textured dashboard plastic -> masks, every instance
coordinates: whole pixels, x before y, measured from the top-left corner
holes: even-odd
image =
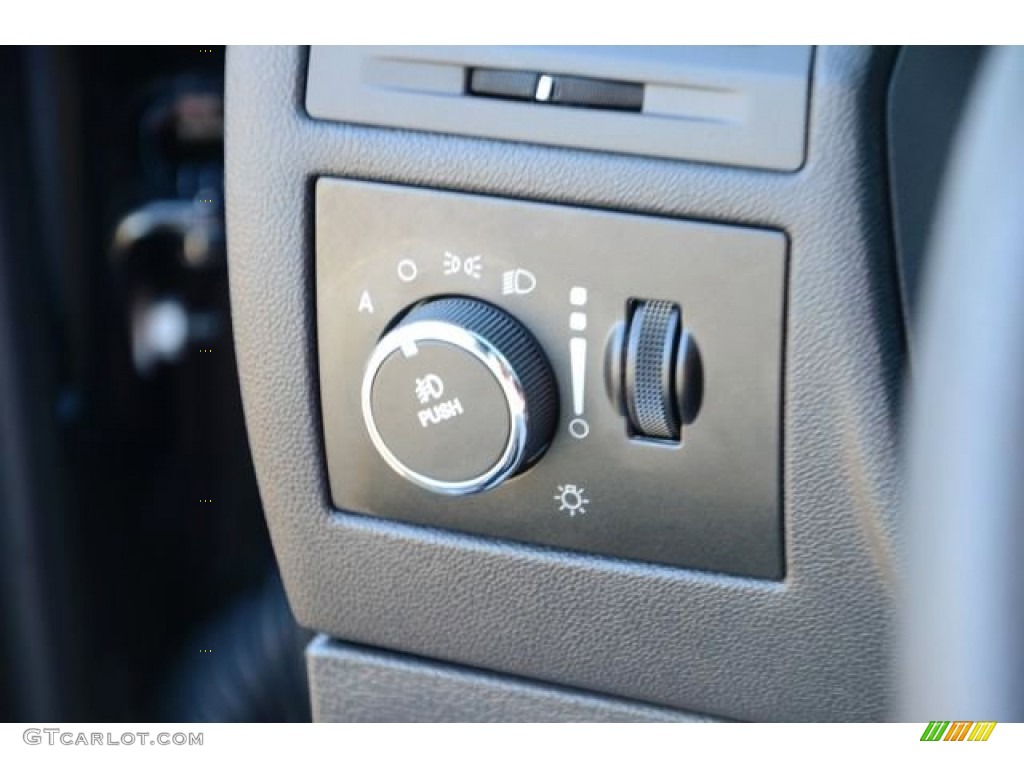
[[[230,274],[236,344],[251,445],[270,530],[293,608],[301,623],[345,640],[692,711],[753,720],[864,720],[884,717],[893,695],[894,517],[901,496],[896,430],[904,344],[885,194],[882,117],[892,51],[824,47],[815,55],[806,163],[796,174],[773,174],[676,162],[312,121],[303,110],[307,51],[297,48],[231,49],[227,69],[227,204]],[[782,229],[790,241],[783,419],[786,579],[773,583],[559,553],[381,520],[332,514],[323,457],[317,382],[313,260],[313,179],[323,175],[380,180],[508,197]]]
[[[312,46],[305,103],[310,116],[330,120],[656,156],[785,171],[797,170],[804,160],[809,72],[813,52],[811,46]],[[606,79],[642,90],[641,110],[626,112],[484,98],[466,94],[467,73],[478,66],[555,75],[552,98],[556,100],[567,75]]]
[[[471,669],[341,643],[321,635],[313,640],[306,651],[314,721],[319,722],[653,722],[709,722],[711,718],[643,704],[506,677]]]

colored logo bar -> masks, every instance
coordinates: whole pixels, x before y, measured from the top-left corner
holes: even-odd
[[[993,721],[930,721],[926,727],[921,737],[920,741],[987,741],[998,722]]]

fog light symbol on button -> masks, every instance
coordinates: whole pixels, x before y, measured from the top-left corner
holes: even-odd
[[[585,489],[580,486],[569,484],[567,485],[558,485],[558,491],[552,498],[559,503],[558,512],[568,512],[571,517],[578,515],[582,515],[586,513],[585,507],[589,504],[589,500],[585,495]]]
[[[421,378],[417,378],[415,382],[415,394],[421,404],[426,404],[433,400],[440,399],[444,391],[444,384],[442,379],[437,375],[433,373],[429,373]]]

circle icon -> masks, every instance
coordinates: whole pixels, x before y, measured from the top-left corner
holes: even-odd
[[[590,430],[589,423],[583,418],[578,417],[570,420],[568,427],[570,434],[577,439],[585,439],[589,434]]]
[[[412,282],[418,275],[418,268],[415,262],[410,259],[402,259],[397,266],[397,273],[400,280],[407,283]]]

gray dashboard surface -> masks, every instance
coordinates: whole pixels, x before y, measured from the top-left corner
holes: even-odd
[[[552,686],[346,644],[320,635],[312,641],[306,651],[314,722],[572,722],[708,722],[712,719],[667,709]]]
[[[799,168],[804,157],[808,81],[812,46],[315,46],[311,47],[305,104],[310,116],[357,124],[379,125],[467,135],[787,171]],[[474,97],[465,93],[466,71],[474,67],[510,67],[521,72],[560,73],[643,84],[643,110],[633,113],[602,109],[548,109],[533,102]]]
[[[292,606],[300,622],[337,638],[586,690],[738,719],[857,720],[882,718],[892,701],[891,653],[894,629],[894,514],[901,494],[896,432],[901,368],[905,354],[885,193],[882,117],[892,51],[824,47],[815,53],[806,164],[795,174],[778,174],[314,121],[302,111],[307,51],[301,48],[231,49],[227,67],[227,204],[230,276],[236,344],[250,440],[268,522]],[[324,460],[317,385],[313,258],[313,183],[322,174],[780,229],[791,239],[783,415],[786,579],[776,584],[579,555],[331,512]]]

